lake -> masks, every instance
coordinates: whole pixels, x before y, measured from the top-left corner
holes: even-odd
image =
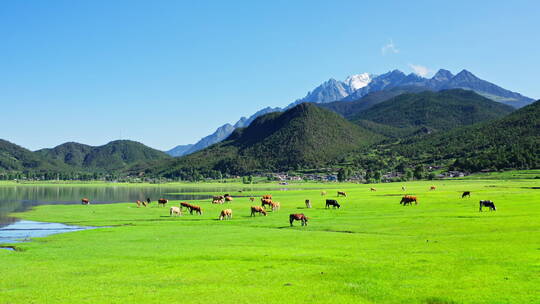
[[[150,198],[154,205],[157,199],[162,198],[174,200],[199,200],[212,198],[207,194],[195,194],[199,192],[222,194],[228,192],[236,196],[248,195],[249,191],[254,191],[251,187],[228,186],[212,188],[207,187],[165,186],[131,185],[127,186],[123,185],[116,186],[106,185],[97,186],[85,185],[78,186],[74,185],[27,185],[13,185],[0,186],[0,243],[7,243],[22,238],[38,237],[58,233],[83,229],[82,227],[68,226],[52,223],[45,223],[22,221],[8,215],[14,212],[21,212],[38,205],[63,204],[81,204],[81,198],[89,198],[92,204],[105,204],[123,202],[133,202]],[[258,188],[257,191],[275,190],[294,190],[270,188],[264,189]],[[246,193],[238,193],[239,189]]]

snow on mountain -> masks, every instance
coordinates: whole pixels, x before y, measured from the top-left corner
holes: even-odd
[[[353,91],[362,88],[366,86],[371,82],[372,78],[371,74],[365,73],[361,73],[363,74],[358,74],[349,76],[345,79],[344,83],[348,85]]]

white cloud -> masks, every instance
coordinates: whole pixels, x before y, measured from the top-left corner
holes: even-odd
[[[397,48],[393,42],[393,41],[391,38],[390,41],[385,45],[381,48],[381,51],[382,55],[386,55],[388,53],[399,53],[399,49],[397,49]]]
[[[409,64],[408,65],[412,70],[414,73],[418,75],[423,77],[427,76],[430,72],[430,71],[427,67],[419,65]]]

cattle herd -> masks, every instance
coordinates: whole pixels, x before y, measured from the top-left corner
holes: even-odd
[[[250,206],[250,216],[253,217],[257,215],[267,216],[268,212],[266,206],[274,212],[279,211],[280,207],[280,202],[274,201],[271,194],[261,196],[261,206]],[[183,207],[191,214],[195,213],[202,216],[202,207],[186,202],[181,202],[179,207],[175,206],[170,207],[169,212],[170,216],[183,216]],[[307,226],[308,218],[304,213],[290,214],[289,219],[290,226],[293,226],[293,221],[300,221],[302,226]],[[229,194],[212,196],[212,204],[222,204],[233,201],[233,197]],[[404,195],[399,203],[404,206],[408,205],[412,206],[413,204],[418,205],[419,200],[416,196],[408,195]],[[479,212],[482,212],[483,207],[489,208],[490,211],[497,211],[494,202],[487,200],[480,200],[479,205]],[[223,209],[220,213],[218,220],[225,220],[232,219],[233,209]],[[336,199],[326,199],[325,209],[332,207],[332,209],[340,209],[341,206]],[[151,198],[144,200],[136,200],[137,208],[146,207],[151,204]],[[158,207],[165,207],[168,202],[167,199],[161,198],[157,200]],[[87,198],[82,198],[80,202],[84,205],[89,205],[91,201]],[[471,197],[471,192],[465,190],[460,198]],[[337,197],[347,197],[347,193],[343,191],[337,191]],[[305,199],[305,205],[308,209],[312,208],[311,200]],[[328,191],[321,191],[321,196],[326,196]],[[255,197],[248,197],[251,202],[255,201]],[[431,186],[430,191],[436,190],[436,186]],[[370,191],[376,191],[376,188],[370,188]],[[404,185],[401,190],[405,191]]]

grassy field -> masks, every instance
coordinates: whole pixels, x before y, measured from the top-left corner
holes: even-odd
[[[432,303],[540,303],[540,188],[540,180],[462,180],[406,183],[407,193],[419,196],[419,206],[400,206],[401,184],[358,185],[344,184],[338,186],[349,194],[347,198],[336,198],[336,191],[326,184],[314,185],[298,191],[269,191],[282,206],[280,211],[253,218],[249,216],[250,200],[238,196],[231,205],[211,205],[209,201],[191,203],[203,205],[203,216],[186,215],[176,218],[169,217],[167,208],[136,208],[135,204],[43,206],[17,216],[27,219],[83,225],[112,227],[56,235],[17,245],[20,251],[0,251],[0,303]],[[288,214],[302,212],[310,217],[309,227],[289,227]],[[335,198],[343,205],[339,210],[325,209],[319,188],[329,188],[327,198]],[[479,199],[494,200],[497,212],[478,212]],[[232,207],[234,214],[231,221],[217,221],[219,210]],[[314,209],[305,209],[303,201],[311,198]],[[472,197],[461,199],[461,193],[466,190],[472,191]],[[430,192],[430,185],[438,188]],[[264,192],[249,193],[259,196]]]

